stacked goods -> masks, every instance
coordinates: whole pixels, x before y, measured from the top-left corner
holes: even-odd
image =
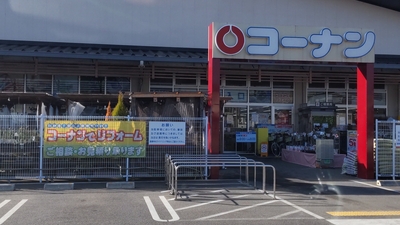
[[[346,156],[345,161],[347,165],[346,166],[346,174],[353,175],[357,175],[357,151],[348,151]]]
[[[391,139],[378,139],[376,148],[377,146],[378,174],[380,176],[391,176],[393,173],[393,140]],[[396,149],[397,156],[398,155],[400,155],[400,151]]]

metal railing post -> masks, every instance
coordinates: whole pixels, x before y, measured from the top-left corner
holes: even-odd
[[[129,158],[126,158],[126,176],[125,181],[128,182],[129,180]],[[127,121],[130,121],[130,117],[128,114],[127,119]]]
[[[396,142],[397,140],[396,121],[392,121],[393,126],[392,131],[392,144],[393,142],[392,151],[392,179],[395,180],[396,178],[396,172],[395,161],[396,147],[397,143]]]
[[[43,159],[44,155],[43,154],[44,136],[44,116],[42,113],[40,116],[40,127],[39,125],[40,133],[40,142],[39,151],[40,149],[39,157],[40,155],[39,164],[39,182],[42,183],[43,175]]]
[[[256,176],[257,171],[255,170],[257,170],[256,163],[258,162],[254,162],[254,186],[256,189],[256,177],[257,175]]]
[[[205,155],[207,158],[208,152],[208,117],[206,117],[208,116],[204,117],[204,125],[205,129],[203,130],[205,130],[203,134],[204,134],[204,143]],[[208,178],[208,168],[207,163],[205,169],[205,174],[204,174],[206,181]]]
[[[263,182],[262,180],[263,184],[263,193],[266,193],[266,167],[264,166],[262,167],[263,173]]]
[[[375,121],[375,144],[374,142],[375,146],[375,167],[376,181],[378,181],[379,173],[378,174],[379,170],[378,168],[379,164],[379,159],[378,155],[379,150],[378,145],[378,135],[379,127],[378,129],[379,125],[378,120],[377,118]]]

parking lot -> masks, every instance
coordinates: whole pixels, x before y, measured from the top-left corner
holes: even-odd
[[[334,169],[322,169],[308,168],[286,163],[275,159],[270,161],[277,169],[277,186],[276,199],[273,195],[270,180],[266,183],[268,194],[264,194],[261,190],[234,179],[224,180],[218,183],[214,181],[180,181],[180,191],[176,199],[170,193],[164,181],[135,181],[135,189],[106,189],[106,183],[101,181],[81,182],[75,184],[74,190],[56,191],[43,190],[43,184],[35,183],[16,183],[16,191],[0,192],[0,224],[157,224],[167,222],[181,224],[263,224],[316,224],[400,224],[400,202],[395,200],[400,196],[400,190],[399,186],[387,187],[378,187],[373,180],[362,180],[352,176],[342,175],[340,170]],[[231,173],[228,169],[221,171],[221,175]]]

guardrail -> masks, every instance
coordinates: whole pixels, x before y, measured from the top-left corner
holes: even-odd
[[[203,156],[195,155],[166,155],[166,181],[171,194],[174,195],[176,200],[178,193],[178,172],[179,168],[204,168],[205,172],[209,167],[240,167],[240,179],[242,166],[246,168],[246,180],[249,185],[249,180],[248,171],[249,167],[254,167],[254,188],[257,189],[257,184],[256,180],[257,176],[257,168],[263,168],[263,182],[262,180],[263,186],[262,188],[265,195],[267,193],[266,188],[266,168],[271,168],[273,172],[273,195],[275,199],[276,187],[276,172],[275,168],[271,165],[267,165],[263,163],[237,155],[230,155],[218,154],[214,155],[201,155]]]

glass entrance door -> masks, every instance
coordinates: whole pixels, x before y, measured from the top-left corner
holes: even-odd
[[[225,106],[224,111],[224,124],[223,128],[224,136],[223,134],[224,139],[223,144],[224,142],[224,149],[223,147],[225,153],[229,152],[233,152],[237,153],[246,152],[248,148],[248,143],[236,143],[236,132],[247,132],[247,120],[248,122],[247,113],[247,106]]]

